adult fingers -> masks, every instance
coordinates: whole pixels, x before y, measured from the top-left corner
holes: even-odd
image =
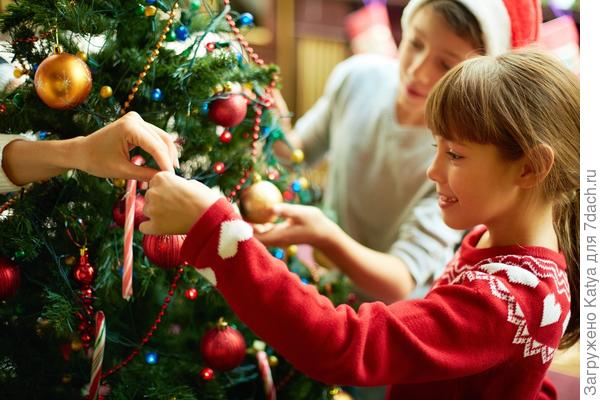
[[[143,166],[137,166],[132,163],[130,163],[123,166],[123,169],[121,178],[126,179],[133,179],[146,182],[151,180],[159,171],[155,169],[149,167]]]
[[[130,143],[140,147],[152,156],[162,170],[173,172],[174,171],[170,151],[167,144],[163,141],[157,133],[145,126],[147,124],[142,121],[142,123],[136,124],[128,131],[127,138],[128,143]]]
[[[169,153],[171,157],[172,165],[179,168],[179,164],[178,155],[177,149],[173,140],[165,131],[158,127],[154,125],[144,121],[147,128],[159,136],[162,141],[166,144],[169,150]]]

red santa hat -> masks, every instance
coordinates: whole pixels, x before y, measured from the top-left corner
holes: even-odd
[[[498,55],[511,49],[529,44],[537,40],[542,19],[541,6],[539,0],[453,0],[463,5],[475,16],[481,27],[487,55]],[[405,8],[402,17],[402,28],[406,29],[409,21],[415,13],[422,5],[431,0],[411,0]]]

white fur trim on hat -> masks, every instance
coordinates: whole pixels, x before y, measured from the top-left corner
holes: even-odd
[[[475,17],[479,23],[482,30],[484,43],[486,47],[486,54],[495,56],[510,50],[512,41],[511,34],[511,23],[509,14],[502,0],[454,0],[464,5]],[[408,23],[415,13],[427,0],[411,0],[405,8],[402,17],[402,29],[407,30]]]

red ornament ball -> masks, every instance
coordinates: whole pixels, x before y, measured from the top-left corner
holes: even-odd
[[[143,249],[145,254],[152,263],[164,269],[171,269],[175,268],[181,264],[180,257],[180,251],[186,236],[184,235],[144,235],[142,242]]]
[[[220,98],[211,102],[209,109],[208,115],[211,120],[217,124],[226,127],[231,127],[240,124],[245,118],[247,111],[247,102],[245,96],[238,94],[232,94],[225,98]]]
[[[201,370],[200,375],[201,376],[203,380],[209,381],[213,379],[214,379],[214,371],[210,368],[205,368]]]
[[[146,220],[143,210],[145,203],[145,199],[143,195],[137,193],[135,203],[134,225],[136,229],[138,228],[140,223]],[[127,200],[123,198],[116,203],[113,208],[113,218],[116,224],[121,227],[124,227],[125,219],[126,201]]]
[[[20,285],[20,270],[15,264],[8,260],[0,257],[0,300],[4,300],[10,298],[15,294],[18,289]]]
[[[190,300],[192,300],[192,301],[196,299],[198,295],[198,292],[196,288],[190,288],[185,291],[185,297]]]
[[[231,133],[229,130],[225,130],[220,136],[220,141],[225,144],[230,143],[232,139],[233,138]]]
[[[240,332],[229,326],[221,319],[218,326],[208,331],[201,340],[200,349],[203,358],[210,367],[222,371],[228,371],[240,365],[245,357],[246,351],[246,344],[244,339]]]
[[[213,166],[213,171],[218,174],[221,174],[225,172],[226,168],[224,163],[219,161],[220,162],[216,162]]]
[[[74,269],[74,276],[77,281],[82,284],[88,285],[92,282],[95,274],[94,268],[88,263],[80,264]]]

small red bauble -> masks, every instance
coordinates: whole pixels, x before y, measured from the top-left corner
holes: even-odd
[[[186,236],[184,235],[144,235],[142,243],[145,254],[152,263],[164,269],[171,269],[175,268],[181,264],[180,257],[180,251]]]
[[[244,339],[240,332],[233,328],[228,326],[221,318],[217,327],[210,330],[203,336],[200,346],[200,350],[203,358],[210,367],[222,371],[227,371],[233,369],[241,364],[246,354],[246,344]]]
[[[220,140],[221,142],[226,144],[231,142],[232,138],[232,135],[230,131],[229,130],[225,130],[220,136]]]
[[[210,368],[205,368],[201,370],[200,375],[204,380],[209,381],[213,379],[214,379],[214,371]]]
[[[226,168],[224,163],[222,162],[216,162],[213,166],[213,171],[218,174],[221,174],[225,172]]]
[[[20,285],[20,270],[15,264],[8,260],[0,257],[0,300],[4,300],[10,298],[15,294],[18,289]]]
[[[208,115],[211,120],[217,124],[226,127],[231,127],[240,124],[244,119],[247,112],[247,104],[246,99],[243,95],[237,94],[232,94],[225,98],[220,98],[211,102]]]
[[[145,203],[145,199],[143,195],[137,193],[135,204],[134,225],[136,229],[138,228],[140,223],[146,220],[143,210]],[[125,219],[126,199],[122,199],[117,202],[113,208],[113,218],[116,224],[121,227],[124,227]]]
[[[95,272],[92,266],[88,264],[84,265],[78,265],[74,271],[74,276],[76,280],[80,283],[85,284],[90,284],[92,281],[94,277],[94,272]]]
[[[185,295],[187,299],[191,300],[195,300],[197,298],[198,294],[198,292],[196,288],[190,288],[185,291]]]

